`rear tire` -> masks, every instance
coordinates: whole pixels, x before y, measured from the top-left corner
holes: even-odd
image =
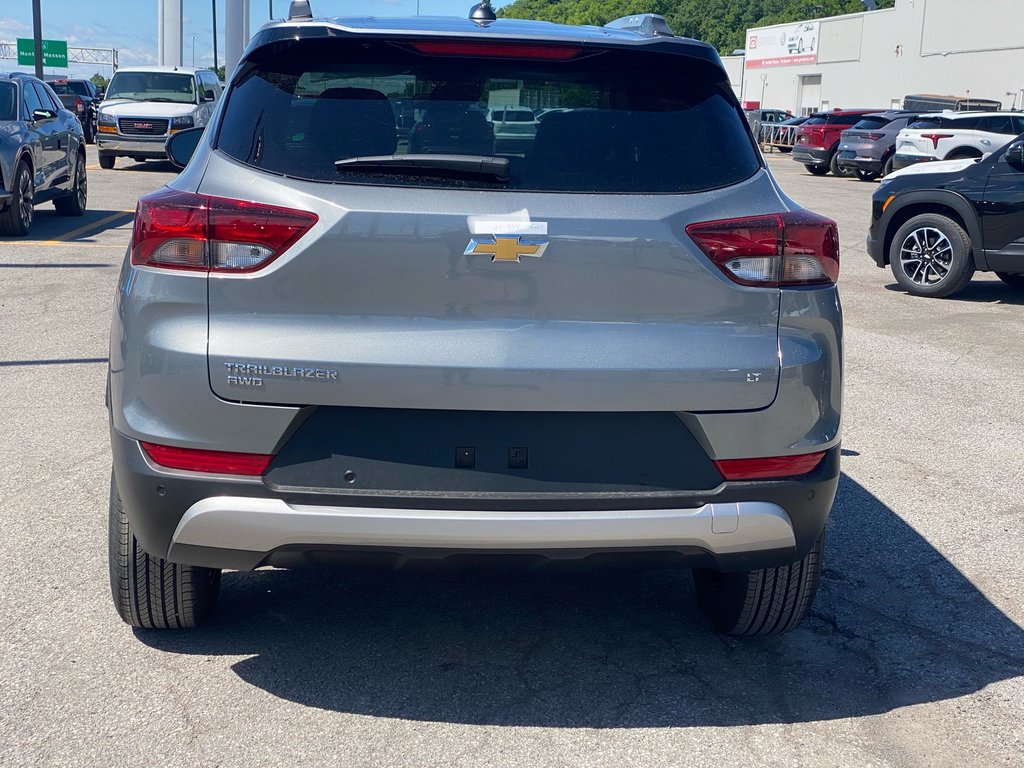
[[[693,575],[698,601],[718,632],[738,636],[759,636],[783,634],[796,628],[809,611],[819,585],[822,568],[824,534],[802,560],[787,566],[734,573],[724,573],[703,569],[694,569]]]
[[[71,190],[65,196],[54,199],[54,204],[57,214],[63,216],[81,216],[85,214],[87,202],[87,177],[84,151],[77,156],[74,183]]]
[[[115,164],[115,157],[111,155],[100,153],[98,158],[99,164],[102,169],[109,170],[114,168]]]
[[[830,168],[824,166],[820,166],[805,164],[805,167],[810,174],[817,176],[823,176],[827,174]]]
[[[894,160],[891,156],[885,163],[883,167],[882,174],[883,177],[887,177],[893,172],[894,168]]]
[[[109,511],[109,574],[114,605],[122,620],[133,627],[149,629],[181,629],[197,627],[215,611],[221,579],[221,570],[173,563],[146,553],[135,539],[112,475]]]
[[[997,277],[1008,286],[1019,289],[1024,289],[1024,274],[1014,273],[996,272]]]
[[[837,177],[841,178],[853,176],[853,170],[840,166],[838,160],[838,152],[833,154],[829,164],[829,170]]]
[[[890,263],[894,276],[900,285],[912,295],[937,298],[950,297],[961,291],[971,280],[975,271],[970,237],[957,222],[947,217],[936,214],[921,214],[910,219],[897,231],[890,247]]]
[[[22,237],[29,234],[34,216],[34,182],[30,165],[23,159],[17,166],[13,176],[12,197],[7,207],[0,215],[0,235],[5,235]]]

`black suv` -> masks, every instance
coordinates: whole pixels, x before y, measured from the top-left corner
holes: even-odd
[[[98,107],[103,97],[92,82],[87,79],[67,79],[47,78],[46,81],[57,95],[63,106],[77,116],[82,125],[86,142],[90,144],[94,143],[96,132]]]
[[[890,265],[897,282],[913,295],[948,298],[965,288],[976,270],[995,272],[1002,281],[1011,286],[1024,289],[1024,134],[985,158],[944,161],[912,166],[885,178],[873,196],[872,217],[866,249],[880,268]]]

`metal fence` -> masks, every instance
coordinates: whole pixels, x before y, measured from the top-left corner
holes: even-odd
[[[798,126],[762,123],[759,132],[759,142],[763,148],[791,149],[795,143],[795,134]]]

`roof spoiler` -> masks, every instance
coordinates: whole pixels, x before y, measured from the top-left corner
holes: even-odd
[[[638,14],[619,18],[605,24],[606,28],[629,31],[648,37],[674,37],[675,34],[663,16],[649,13],[647,14]]]

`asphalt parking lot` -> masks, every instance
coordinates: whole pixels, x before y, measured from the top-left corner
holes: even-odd
[[[863,244],[873,183],[810,176],[784,156],[769,161],[789,195],[840,222],[847,361],[843,480],[827,534],[825,577],[811,618],[789,637],[740,642],[715,636],[699,612],[687,574],[658,571],[581,573],[273,571],[225,575],[220,616],[210,628],[187,634],[134,632],[119,621],[111,605],[106,568],[109,453],[103,396],[110,310],[136,198],[174,177],[169,164],[119,161],[116,171],[100,171],[90,147],[90,211],[84,219],[64,220],[42,205],[30,238],[0,244],[0,765],[655,766],[1015,766],[1024,764],[1024,472],[1021,353],[1024,348],[1024,295],[983,274],[956,300],[910,298],[868,260]]]

